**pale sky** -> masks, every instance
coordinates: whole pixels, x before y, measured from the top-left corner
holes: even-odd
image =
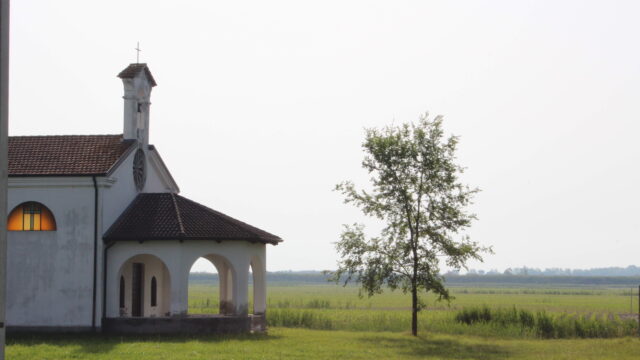
[[[361,168],[363,129],[416,120],[423,111],[444,115],[446,132],[460,136],[459,163],[467,167],[464,182],[482,189],[473,207],[480,219],[468,232],[472,239],[494,247],[495,255],[487,256],[484,264],[470,263],[472,268],[487,269],[520,266],[578,268],[637,265],[640,251],[640,151],[637,138],[640,133],[640,26],[638,1],[298,1],[87,1],[13,0],[11,6],[10,135],[61,134],[113,134],[122,132],[122,83],[115,75],[135,59],[137,41],[142,49],[140,62],[147,62],[158,84],[152,94],[150,136],[180,186],[182,195],[282,237],[285,243],[268,249],[268,270],[333,269],[337,259],[333,245],[344,223],[362,222],[378,228],[331,190],[339,181],[352,180],[363,187],[369,179]]]

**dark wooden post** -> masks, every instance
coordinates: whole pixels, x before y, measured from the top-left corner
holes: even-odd
[[[638,296],[639,300],[638,309],[638,334],[640,337],[640,285],[638,288],[639,291]]]

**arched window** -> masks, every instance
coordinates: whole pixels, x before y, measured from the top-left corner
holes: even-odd
[[[19,205],[13,209],[8,218],[7,229],[11,231],[51,231],[56,230],[56,224],[54,216],[48,208],[42,204],[37,202],[26,202]]]
[[[120,278],[120,282],[119,303],[119,307],[121,308],[125,308],[125,281],[124,276],[121,276]]]
[[[151,304],[149,305],[153,306],[157,306],[157,283],[155,275],[151,280]]]

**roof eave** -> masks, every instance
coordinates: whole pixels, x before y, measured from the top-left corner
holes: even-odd
[[[149,236],[141,237],[113,237],[107,236],[103,237],[103,242],[110,243],[121,241],[136,241],[140,242],[151,241],[188,241],[186,240],[195,241],[214,241],[218,242],[229,241],[246,241],[254,243],[259,243],[277,245],[284,240],[280,239],[266,239],[225,237],[223,238],[201,237],[182,236],[175,235],[177,236],[163,237],[156,236],[148,237]]]
[[[8,174],[8,177],[84,177],[101,176],[105,176],[109,174],[102,172],[100,173],[81,173],[75,174],[77,173],[71,174],[32,174],[34,173],[26,174]]]

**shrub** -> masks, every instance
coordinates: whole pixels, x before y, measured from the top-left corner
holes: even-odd
[[[519,326],[524,334],[530,330],[537,336],[541,338],[603,338],[631,336],[638,332],[638,323],[632,320],[621,320],[615,316],[604,316],[599,318],[594,314],[590,316],[579,316],[565,313],[554,315],[542,311],[535,314],[523,309],[518,310],[514,307],[510,309],[492,309],[486,306],[463,309],[456,314],[455,321],[468,325],[481,324],[492,324],[502,326]]]

